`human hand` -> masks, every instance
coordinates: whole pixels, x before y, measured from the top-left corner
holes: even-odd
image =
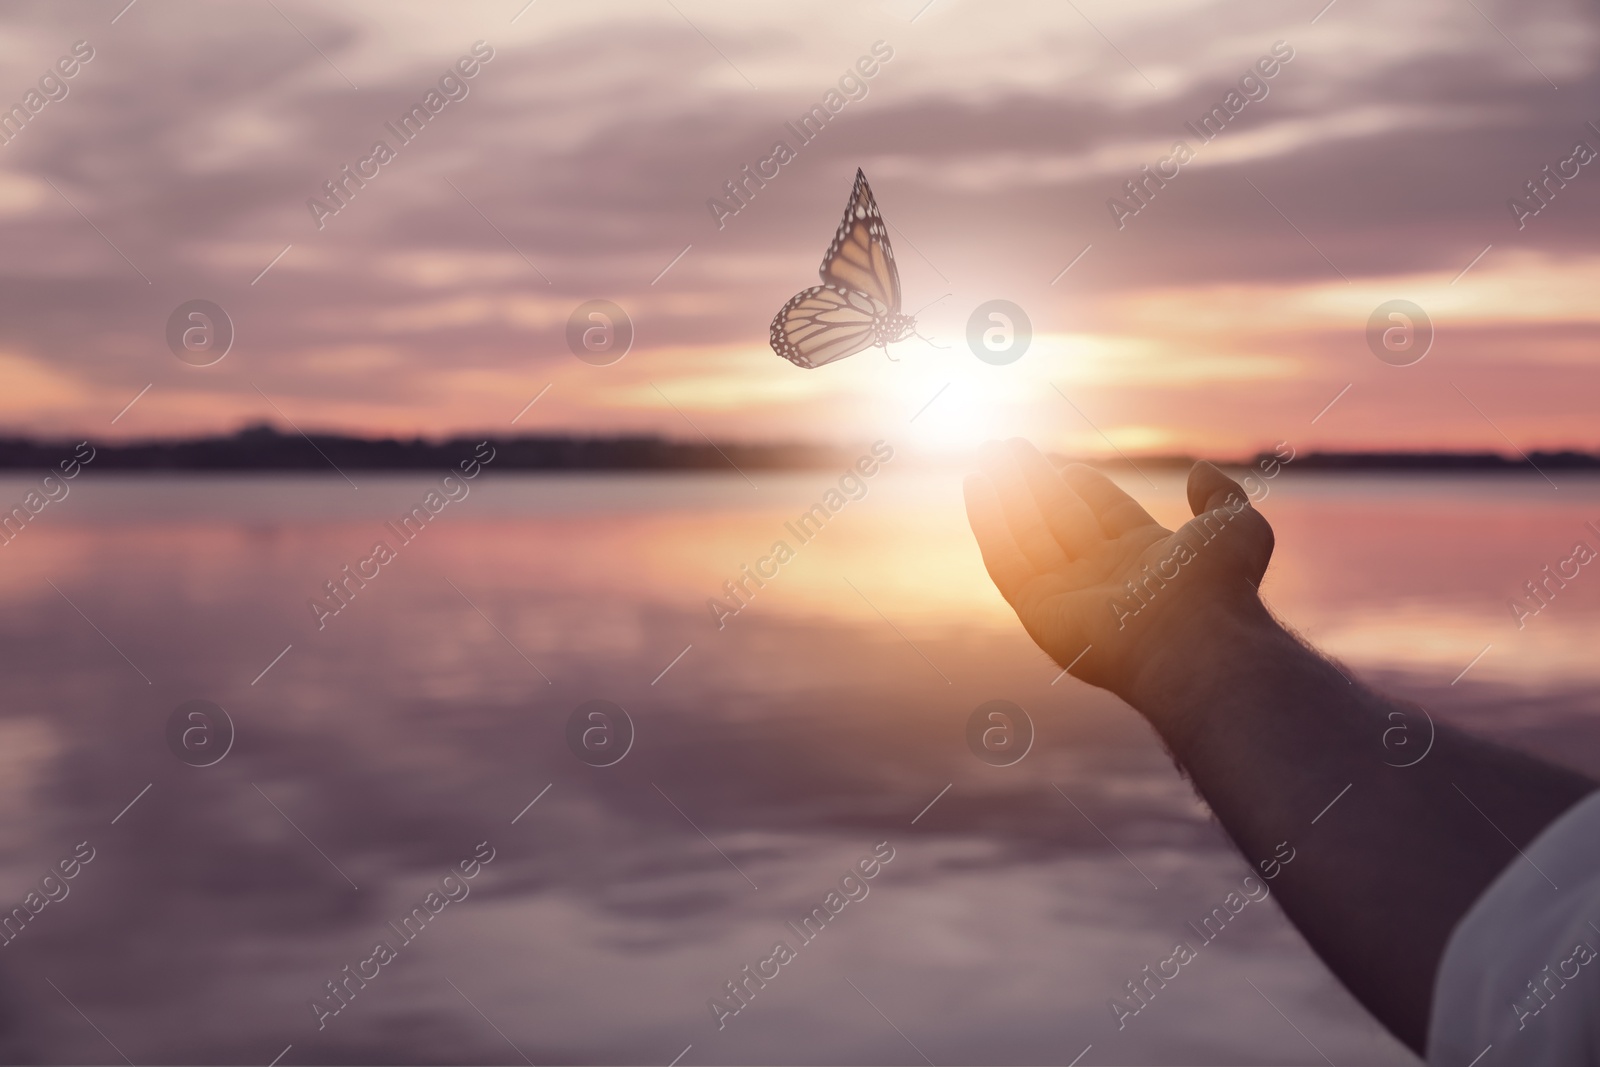
[[[1274,535],[1241,486],[1205,461],[1190,470],[1186,496],[1195,518],[1174,532],[1166,529],[1104,475],[1079,463],[1059,471],[1030,443],[1018,437],[1003,445],[991,441],[979,454],[983,473],[969,476],[964,484],[968,515],[989,575],[1037,644],[1078,678],[1108,689],[1147,713],[1157,697],[1227,653],[1219,643],[1243,625],[1273,624],[1255,592],[1270,559]]]

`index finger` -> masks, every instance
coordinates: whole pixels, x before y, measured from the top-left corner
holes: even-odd
[[[1156,525],[1154,518],[1132,497],[1116,486],[1107,476],[1082,463],[1072,463],[1063,469],[1062,477],[1095,514],[1107,536],[1113,538],[1147,525]]]
[[[1034,445],[1022,438],[1013,438],[1007,444],[1051,532],[1070,558],[1083,557],[1102,539],[1103,529],[1092,509],[1075,492],[1052,463]]]

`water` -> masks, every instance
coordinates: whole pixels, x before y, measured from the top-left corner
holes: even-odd
[[[50,868],[87,841],[95,857],[0,953],[0,1059],[41,1062],[271,1062],[300,1062],[651,1063],[705,1063],[1068,1063],[1180,1063],[1415,1062],[1343,992],[1269,902],[1252,906],[1120,1032],[1107,1002],[1249,874],[1135,715],[1113,698],[1057,674],[988,585],[960,510],[958,477],[889,467],[718,631],[705,601],[761,556],[838,476],[792,474],[631,476],[485,475],[404,546],[385,527],[438,483],[428,476],[282,477],[81,477],[0,552],[5,700],[0,703],[0,901],[14,908]],[[1519,631],[1506,600],[1600,521],[1600,481],[1566,474],[1557,493],[1535,476],[1355,477],[1283,474],[1262,506],[1279,537],[1265,592],[1276,611],[1363,674],[1426,704],[1435,715],[1597,770],[1600,577],[1584,572]],[[1026,707],[1038,731],[1032,751],[1011,768],[980,763],[963,740],[971,710],[997,697]],[[165,731],[172,710],[188,699],[214,700],[231,715],[237,739],[215,766],[190,767],[169,752]],[[580,763],[563,738],[572,709],[594,698],[626,708],[637,738],[614,767]],[[813,942],[791,928],[875,845],[894,856]],[[396,553],[320,632],[306,601],[383,538]],[[720,1031],[707,1001],[783,940],[796,954]],[[494,856],[409,944],[391,929],[484,841]],[[383,938],[397,953],[321,1030],[311,1003]],[[1169,525],[1183,514],[1180,482],[1124,481]],[[21,499],[31,480],[6,477],[0,501]]]

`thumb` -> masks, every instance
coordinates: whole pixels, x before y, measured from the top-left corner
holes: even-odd
[[[1229,542],[1237,554],[1233,558],[1245,568],[1251,585],[1258,586],[1270,560],[1275,540],[1271,527],[1260,513],[1252,506],[1249,495],[1239,483],[1208,462],[1200,461],[1190,471],[1187,486],[1187,498],[1192,511],[1197,517],[1191,522],[1202,523],[1209,521],[1198,517],[1226,507],[1226,513],[1236,517],[1228,520]]]
[[[1198,515],[1221,506],[1233,495],[1242,500],[1249,499],[1241,485],[1208,461],[1201,460],[1195,463],[1190,472],[1187,483],[1187,498],[1192,514]]]

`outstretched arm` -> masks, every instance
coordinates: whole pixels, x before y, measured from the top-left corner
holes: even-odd
[[[1169,532],[1102,474],[1078,464],[1059,471],[1029,443],[1017,440],[984,448],[983,471],[966,482],[968,514],[990,576],[1037,644],[1077,677],[1118,694],[1148,719],[1253,868],[1287,840],[1296,857],[1271,884],[1286,914],[1336,975],[1393,1032],[1419,1053],[1424,1052],[1434,974],[1452,929],[1483,890],[1540,831],[1597,785],[1583,776],[1439,725],[1425,757],[1410,766],[1431,734],[1421,708],[1370,690],[1299,641],[1268,613],[1256,592],[1273,549],[1273,532],[1239,485],[1207,462],[1196,464],[1188,479],[1188,500],[1195,519]],[[1409,730],[1404,759],[1384,744],[1385,732]]]

